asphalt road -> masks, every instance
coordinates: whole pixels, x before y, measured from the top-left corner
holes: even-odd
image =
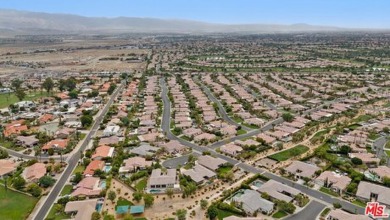
[[[119,93],[119,91],[123,88],[124,84],[123,83],[113,94],[103,109],[100,115],[96,119],[94,124],[84,140],[79,150],[72,155],[68,162],[68,165],[60,178],[56,183],[53,188],[49,193],[47,197],[42,206],[36,215],[34,219],[37,220],[43,220],[46,216],[50,210],[51,206],[53,205],[62,189],[65,184],[72,173],[74,169],[77,165],[80,158],[80,154],[85,150],[92,138],[96,133],[104,117],[112,104]]]
[[[213,146],[201,147],[195,144],[182,139],[177,137],[171,133],[170,128],[170,118],[171,114],[170,111],[171,105],[168,96],[168,91],[164,78],[160,78],[160,83],[162,90],[162,98],[164,106],[163,113],[163,117],[161,127],[168,139],[173,140],[178,140],[182,144],[188,147],[190,147],[199,152],[210,151],[213,155],[225,160],[230,163],[239,167],[245,171],[253,173],[259,173],[267,177],[276,181],[290,186],[308,195],[326,203],[331,204],[337,202],[341,204],[343,209],[347,210],[353,213],[357,213],[364,214],[364,208],[357,206],[353,204],[328,195],[319,191],[297,183],[285,178],[266,171],[241,162],[237,160],[218,153],[214,150],[218,145],[222,145],[231,141],[248,137],[258,134],[263,131],[268,130],[272,128],[272,124],[269,124],[260,129],[251,131],[246,134],[242,135],[215,143]],[[279,118],[278,117],[277,121],[282,123],[283,119]]]
[[[303,220],[316,219],[316,218],[326,206],[326,205],[323,204],[315,200],[312,201],[304,207],[304,209],[284,219],[289,220]]]
[[[169,160],[164,161],[162,162],[162,166],[169,169],[173,168],[176,169],[180,166],[184,166],[188,161],[189,155],[192,155],[196,157],[200,156],[201,155],[195,152],[192,152],[192,153],[185,155],[184,155],[180,157],[176,157]]]

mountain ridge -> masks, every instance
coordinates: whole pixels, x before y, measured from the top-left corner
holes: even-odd
[[[0,9],[0,30],[8,30],[17,34],[41,34],[54,32],[67,34],[72,33],[90,33],[88,34],[99,33],[115,34],[124,33],[157,33],[161,32],[170,33],[234,33],[238,32],[255,33],[277,33],[300,32],[323,32],[346,31],[359,30],[355,29],[326,26],[319,26],[301,23],[288,25],[280,24],[262,24],[258,23],[246,24],[225,24],[179,19],[165,19],[142,17],[127,17],[123,16],[117,17],[87,17],[79,15],[38,12],[21,11],[9,9]]]

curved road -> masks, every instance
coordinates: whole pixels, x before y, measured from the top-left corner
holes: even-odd
[[[69,178],[72,173],[74,169],[77,165],[80,158],[81,153],[85,150],[91,140],[96,133],[104,117],[117,96],[122,89],[124,85],[123,82],[113,94],[103,109],[100,115],[96,118],[95,122],[90,131],[87,135],[79,149],[80,150],[76,152],[69,158],[68,165],[61,176],[56,183],[48,195],[42,206],[41,206],[34,219],[37,220],[43,220],[56,200],[63,187]]]
[[[170,113],[171,105],[168,96],[168,90],[166,86],[164,78],[160,78],[160,83],[162,90],[161,94],[164,106],[161,127],[165,134],[168,139],[172,140],[176,140],[185,146],[190,147],[200,152],[209,151],[215,156],[225,160],[230,163],[237,166],[243,170],[253,173],[258,173],[263,175],[278,182],[288,185],[318,200],[323,201],[329,204],[332,204],[336,202],[340,203],[344,209],[354,213],[364,214],[364,208],[360,207],[348,202],[335,197],[330,196],[319,191],[297,183],[288,179],[279,176],[259,168],[241,162],[237,160],[218,153],[214,149],[217,145],[221,144],[221,146],[224,144],[234,140],[244,138],[241,136],[249,137],[257,134],[268,128],[269,130],[272,126],[270,123],[261,129],[255,130],[239,136],[218,142],[213,146],[205,147],[201,147],[193,143],[187,141],[176,136],[171,133],[170,128]],[[315,202],[313,205],[318,206]],[[317,215],[320,213],[316,213],[316,217]]]

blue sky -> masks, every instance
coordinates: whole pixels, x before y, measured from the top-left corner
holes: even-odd
[[[113,17],[123,16],[132,17],[147,17],[173,19],[186,19],[219,23],[230,23],[234,24],[251,23],[290,24],[300,23],[304,23],[316,25],[327,25],[345,27],[382,28],[390,28],[390,0],[63,0],[59,1],[53,0],[0,0],[0,8],[42,12],[76,14],[86,16]]]

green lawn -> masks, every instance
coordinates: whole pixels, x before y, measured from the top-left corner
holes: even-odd
[[[217,216],[219,220],[221,220],[227,217],[234,215],[236,215],[235,213],[219,209],[218,210],[218,214]]]
[[[254,129],[258,129],[259,127],[259,126],[247,124],[248,123],[242,123],[242,125],[243,125],[250,128]]]
[[[85,169],[85,167],[81,165],[78,165],[73,172],[73,174],[77,173],[78,172],[83,173],[83,172]]]
[[[143,191],[145,188],[147,184],[147,178],[144,178],[140,180],[135,186],[135,188],[139,191]]]
[[[288,215],[286,212],[282,211],[280,211],[276,212],[276,213],[272,215],[272,217],[278,219],[284,217]]]
[[[352,202],[352,203],[361,207],[366,207],[367,204],[364,202],[360,200],[357,199]]]
[[[373,116],[369,115],[362,115],[353,120],[353,122],[357,123],[362,122],[368,121],[369,120],[373,118]]]
[[[231,119],[237,123],[242,123],[243,121],[243,119],[239,117],[235,116],[231,117]]]
[[[9,189],[6,192],[2,184],[0,187],[0,215],[2,220],[3,220],[26,219],[33,209],[38,200],[37,198],[32,197],[10,190]]]
[[[73,186],[71,185],[65,185],[62,191],[61,192],[60,196],[61,194],[61,196],[68,195],[72,192],[73,188]]]
[[[10,141],[4,140],[0,140],[0,146],[2,146],[6,148],[11,148],[13,145],[14,144]]]
[[[120,197],[119,197],[115,207],[115,209],[119,206],[124,206],[128,205],[132,206],[133,204],[132,202],[124,198]]]
[[[321,217],[325,217],[331,210],[330,208],[326,208],[321,212],[320,216],[321,214]]]
[[[17,102],[19,102],[19,100],[15,95],[14,93],[10,94],[0,94],[0,108],[3,108],[8,107],[8,106]],[[42,97],[47,97],[48,95],[48,93],[46,92],[42,92],[42,93],[39,91],[35,92],[27,93],[25,98],[22,100],[28,101],[32,101],[38,99]]]
[[[65,219],[69,219],[71,216],[64,213],[65,212],[57,213],[56,214],[56,210],[55,206],[61,206],[58,204],[53,204],[52,208],[51,209],[48,214],[46,219],[60,220]]]
[[[236,135],[242,135],[247,133],[245,130],[241,129],[237,131]]]
[[[323,187],[322,188],[321,186],[320,191],[332,196],[337,197],[340,195],[335,192],[327,188]]]
[[[300,155],[308,151],[310,149],[306,146],[302,145],[298,145],[294,147],[284,151],[274,154],[269,156],[269,158],[279,161],[284,161],[296,156]]]
[[[231,169],[232,171],[232,167],[230,166],[224,166],[219,168],[218,168],[217,172],[219,173],[217,174],[225,174],[229,172]]]
[[[386,150],[385,151],[388,156],[389,158],[390,156],[390,151]]]
[[[387,141],[386,145],[385,143],[385,148],[390,149],[390,139],[389,141]]]

